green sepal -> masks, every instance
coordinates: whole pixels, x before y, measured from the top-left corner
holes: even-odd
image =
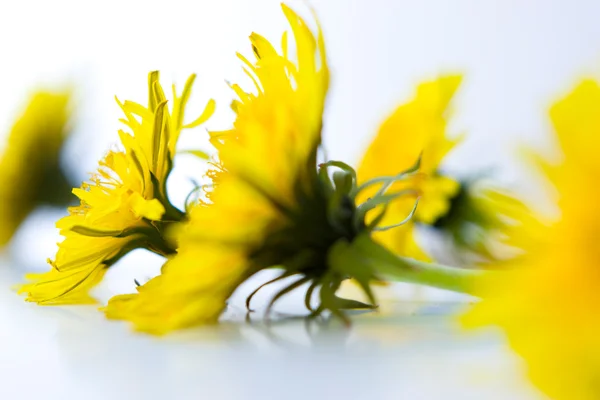
[[[333,180],[335,187],[336,191],[342,194],[349,194],[352,189],[354,180],[351,174],[345,171],[335,171],[333,175]]]
[[[322,164],[319,167],[318,171],[318,175],[319,181],[320,181],[325,192],[325,195],[328,199],[334,191],[334,187],[328,173],[327,166]]]
[[[351,243],[345,240],[338,240],[330,249],[328,255],[328,263],[332,270],[336,272],[345,278],[353,278],[360,286],[372,304],[376,304],[377,302],[370,285],[372,281],[379,279],[374,273],[373,267],[369,258],[365,257],[354,244],[358,240],[365,235],[361,235]]]
[[[82,235],[92,237],[106,237],[123,238],[135,234],[140,233],[144,233],[149,228],[142,227],[138,227],[122,230],[107,230],[97,229],[80,225],[75,225],[69,229],[69,230]]]
[[[334,295],[334,303],[338,309],[347,310],[373,309],[375,309],[379,306],[372,304],[365,303],[355,300],[342,298]]]
[[[327,169],[327,167],[331,166],[336,167],[343,171],[347,173],[351,176],[354,183],[356,183],[357,179],[357,174],[355,170],[349,165],[345,163],[340,161],[331,160],[326,162],[319,165],[320,169]]]
[[[353,217],[353,222],[356,229],[364,223],[367,213],[372,210],[380,206],[388,207],[391,202],[403,196],[412,195],[417,195],[416,191],[412,189],[407,189],[391,194],[381,194],[369,199],[357,207]],[[407,218],[395,226],[399,226],[408,222],[413,216],[416,209],[416,203],[415,206]],[[377,217],[379,217],[379,222],[383,219],[383,213]],[[371,231],[377,228],[371,225]]]
[[[358,186],[352,191],[351,196],[355,198],[361,191],[371,186],[378,184],[382,184],[382,186],[379,190],[376,195],[377,196],[384,194],[390,186],[399,181],[404,180],[411,176],[419,170],[421,162],[421,157],[420,155],[415,164],[406,170],[396,175],[392,176],[388,176],[378,177],[368,180],[362,184]]]
[[[325,163],[319,164],[318,177],[322,185],[327,203],[327,218],[330,225],[337,231],[346,236],[353,234],[353,229],[351,223],[354,212],[354,204],[349,195],[354,189],[356,182],[356,172],[348,165],[339,161],[329,161]],[[330,178],[328,171],[328,167],[335,167],[340,169],[334,172]]]
[[[417,209],[418,203],[418,197],[413,207],[407,217],[406,217],[401,221],[397,223],[391,225],[383,226],[385,227],[380,227],[376,225],[371,229],[374,231],[386,231],[403,225],[409,222],[413,217]],[[381,222],[381,218],[378,223]]]

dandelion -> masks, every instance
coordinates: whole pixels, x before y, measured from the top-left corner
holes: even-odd
[[[32,282],[20,286],[20,293],[27,293],[27,300],[41,304],[74,304],[93,303],[94,299],[89,294],[90,289],[100,281],[108,268],[133,249],[144,248],[167,257],[175,252],[173,245],[166,240],[164,233],[168,226],[183,219],[185,214],[170,203],[166,190],[166,182],[172,168],[177,140],[182,130],[194,127],[204,122],[213,113],[214,103],[210,102],[200,117],[188,125],[184,124],[184,112],[195,76],[189,78],[181,95],[177,96],[174,89],[173,109],[168,110],[166,97],[160,84],[158,72],[151,72],[148,79],[148,107],[130,101],[118,102],[126,117],[121,121],[129,128],[130,133],[120,130],[119,135],[124,150],[110,151],[99,163],[98,169],[89,180],[73,191],[80,201],[80,205],[69,208],[69,215],[58,221],[57,226],[64,237],[54,260],[48,260],[52,267],[49,272],[41,274],[30,274],[26,277]]]
[[[208,175],[214,179],[207,201],[191,206],[188,221],[177,230],[178,254],[168,260],[160,275],[139,288],[137,293],[118,296],[109,301],[105,311],[109,318],[129,320],[138,330],[159,334],[196,325],[216,322],[226,306],[227,299],[240,284],[257,272],[270,268],[282,270],[280,276],[264,285],[289,278],[290,283],[274,295],[267,309],[267,315],[276,301],[291,291],[305,286],[305,305],[315,317],[327,311],[347,322],[343,309],[375,307],[371,283],[389,278],[423,283],[458,291],[466,290],[473,273],[399,257],[372,239],[372,232],[390,229],[409,220],[415,210],[416,191],[410,187],[394,191],[388,190],[396,183],[412,176],[419,168],[419,160],[410,160],[406,171],[394,169],[391,176],[380,176],[357,183],[355,170],[344,163],[335,161],[317,162],[321,140],[322,117],[329,83],[329,72],[323,36],[319,27],[316,35],[294,11],[283,4],[283,11],[293,34],[293,46],[288,46],[287,33],[282,36],[281,53],[263,37],[255,33],[250,36],[255,62],[238,55],[255,86],[253,92],[247,92],[237,85],[231,85],[238,98],[231,105],[237,117],[231,130],[211,132],[211,141],[218,151],[218,161]],[[349,278],[355,279],[370,300],[369,304],[341,298],[336,293],[342,282]],[[411,207],[402,218],[384,227],[382,223],[391,202],[410,198]],[[377,187],[372,196],[360,203],[363,191]],[[252,297],[264,284],[248,297],[247,305],[250,309]],[[295,57],[289,54],[288,48],[295,48]],[[435,93],[438,84],[432,84],[430,91]],[[375,213],[375,217],[366,219],[367,213]]]
[[[59,92],[39,91],[34,94],[22,115],[15,123],[10,133],[0,161],[0,246],[7,244],[24,219],[39,205],[64,205],[68,203],[70,185],[64,175],[60,166],[60,154],[64,143],[70,132],[68,125],[69,115],[69,92]]]
[[[462,80],[460,75],[449,75],[420,85],[413,100],[398,107],[382,125],[364,155],[357,170],[359,183],[385,176],[392,176],[399,170],[408,169],[419,160],[418,172],[392,185],[390,191],[412,190],[419,196],[419,204],[412,219],[396,229],[374,233],[374,237],[388,248],[398,254],[422,260],[429,260],[433,258],[418,242],[416,232],[421,226],[450,238],[453,251],[467,264],[478,263],[487,265],[499,257],[493,248],[502,240],[503,234],[513,214],[522,212],[526,207],[509,191],[487,183],[482,178],[458,179],[443,171],[443,160],[463,140],[462,136],[450,138],[447,133],[447,125],[452,112],[451,101]],[[409,213],[413,206],[413,198],[407,196],[390,204],[380,223],[387,224],[396,221]],[[361,202],[373,196],[379,188],[372,186],[362,192],[357,201]],[[374,219],[375,214],[366,219]]]
[[[505,333],[511,346],[524,359],[532,382],[553,399],[597,399],[600,395],[600,322],[597,309],[600,302],[599,256],[595,243],[600,223],[600,214],[596,208],[597,185],[600,169],[597,154],[600,148],[600,87],[596,81],[586,80],[551,109],[551,117],[562,153],[560,159],[547,161],[539,156],[535,156],[545,175],[545,181],[558,196],[556,202],[558,213],[547,215],[540,212],[520,215],[508,238],[510,245],[520,253],[509,261],[512,268],[501,281],[495,280],[477,288],[483,299],[464,319],[467,326],[490,324],[499,326]]]
[[[396,182],[390,187],[390,191],[413,190],[419,198],[419,204],[413,219],[402,226],[395,229],[375,233],[376,239],[390,249],[399,254],[425,260],[429,258],[416,242],[414,234],[415,227],[417,223],[430,225],[449,212],[452,198],[460,191],[460,185],[456,180],[439,172],[442,161],[461,139],[449,139],[446,134],[448,108],[451,100],[461,82],[461,76],[446,76],[437,80],[420,85],[413,100],[397,108],[394,112],[382,125],[363,157],[357,170],[359,183],[383,176],[393,176],[400,170],[408,169],[419,161],[419,171],[407,179]],[[408,214],[413,207],[414,199],[408,196],[391,204],[382,219],[382,223],[387,224]],[[371,197],[377,192],[378,188],[373,186],[363,191],[358,200],[363,201]]]

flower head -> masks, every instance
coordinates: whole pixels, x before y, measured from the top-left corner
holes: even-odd
[[[250,38],[256,60],[254,64],[239,55],[256,86],[256,93],[246,93],[237,85],[231,85],[238,98],[231,106],[237,115],[233,130],[211,133],[211,141],[219,151],[219,164],[212,173],[215,184],[210,194],[211,205],[199,204],[191,210],[189,220],[178,237],[178,254],[166,264],[161,275],[140,288],[138,294],[121,296],[110,301],[107,310],[108,317],[132,319],[138,329],[160,332],[217,320],[225,306],[225,301],[240,283],[265,265],[272,266],[274,261],[289,261],[296,256],[296,248],[302,246],[288,239],[289,230],[296,229],[295,221],[303,222],[301,213],[319,201],[323,195],[316,172],[317,149],[321,141],[321,117],[328,86],[328,72],[322,36],[315,38],[304,21],[284,5],[284,12],[292,29],[296,44],[297,63],[292,62],[287,53],[287,34],[283,38],[283,50],[281,54],[263,37],[255,33]],[[327,225],[325,209],[319,214],[307,216]],[[327,236],[331,232],[303,232],[301,236],[310,240],[312,234]],[[311,230],[311,222],[302,225]],[[308,258],[322,255],[307,254]]]
[[[445,76],[436,80],[422,84],[418,87],[416,95],[412,101],[397,108],[389,118],[383,123],[374,139],[365,153],[357,171],[359,184],[383,176],[392,176],[418,163],[418,171],[405,179],[395,182],[389,189],[393,191],[411,190],[415,195],[406,197],[391,204],[383,217],[382,225],[392,225],[403,219],[413,209],[415,197],[419,197],[419,204],[413,219],[397,229],[377,233],[376,238],[390,249],[402,255],[423,259],[428,258],[417,244],[414,237],[415,223],[432,224],[450,209],[450,200],[459,190],[459,182],[440,173],[441,162],[457,143],[460,139],[449,139],[446,135],[447,115],[450,102],[461,81],[461,76]],[[365,200],[374,195],[379,188],[372,186],[363,191],[359,200]]]
[[[443,171],[443,161],[463,137],[449,138],[447,134],[448,119],[451,114],[451,101],[462,80],[459,75],[448,75],[420,85],[413,100],[398,107],[382,125],[365,153],[357,171],[359,183],[380,180],[382,176],[393,176],[397,170],[410,170],[411,165],[419,164],[412,173],[390,185],[390,191],[405,191],[414,193],[390,204],[382,218],[382,225],[393,226],[404,219],[414,206],[414,199],[418,197],[419,203],[411,220],[392,230],[381,230],[374,235],[376,239],[397,254],[423,260],[433,258],[421,247],[416,238],[418,227],[424,227],[449,237],[453,246],[449,249],[469,263],[488,263],[497,257],[492,248],[502,241],[507,225],[515,213],[521,213],[527,208],[507,190],[494,187],[480,178],[458,179]],[[379,188],[372,185],[362,192],[358,200],[364,201],[375,194]],[[367,220],[378,218],[378,213],[372,211]]]
[[[509,232],[510,244],[519,250],[519,255],[510,261],[514,269],[500,282],[490,282],[477,288],[484,299],[465,318],[466,325],[496,324],[505,332],[512,348],[527,362],[530,380],[553,399],[597,399],[600,393],[600,321],[597,310],[600,300],[599,257],[595,242],[600,224],[600,215],[596,206],[598,177],[600,170],[597,154],[600,148],[600,87],[597,82],[586,80],[569,95],[552,108],[551,116],[562,152],[561,159],[540,162],[548,182],[557,193],[558,215],[523,214],[517,219],[518,225]]]
[[[10,132],[6,146],[0,158],[0,246],[5,245],[11,238],[21,223],[36,206],[45,204],[62,205],[67,204],[69,192],[68,183],[60,167],[60,152],[69,133],[67,125],[69,117],[69,92],[57,92],[39,91],[32,96],[29,104]]]
[[[172,167],[176,143],[182,129],[195,126],[205,121],[211,114],[214,107],[212,101],[197,120],[185,126],[183,122],[185,107],[189,97],[194,76],[189,77],[181,96],[174,96],[172,112],[166,106],[167,102],[158,78],[158,72],[151,72],[148,79],[149,97],[147,108],[131,101],[118,102],[126,117],[123,121],[132,133],[119,130],[123,150],[110,151],[100,162],[98,170],[92,175],[91,180],[72,192],[80,199],[80,205],[69,208],[69,215],[57,221],[57,227],[65,238],[60,244],[55,260],[50,261],[52,268],[48,273],[27,275],[32,282],[21,286],[20,292],[28,294],[27,300],[42,304],[85,303],[94,301],[88,291],[100,281],[108,268],[126,254],[136,248],[146,248],[159,254],[168,255],[174,253],[172,246],[166,241],[163,234],[166,226],[183,218],[183,213],[170,204],[166,191],[166,182]]]
[[[138,289],[138,293],[118,296],[110,300],[106,309],[107,317],[129,320],[140,330],[159,334],[199,324],[216,322],[234,290],[251,275],[268,268],[280,268],[281,276],[268,283],[289,278],[291,282],[274,296],[266,311],[282,296],[302,286],[306,287],[306,307],[316,316],[327,310],[345,320],[342,309],[370,307],[374,305],[340,298],[335,294],[344,279],[355,278],[371,302],[375,302],[370,284],[400,271],[411,274],[412,268],[402,269],[404,262],[371,240],[371,234],[382,220],[378,218],[366,222],[365,215],[370,211],[410,194],[404,191],[388,194],[389,186],[410,174],[399,175],[403,166],[410,167],[417,161],[413,158],[386,172],[393,175],[358,186],[355,171],[343,162],[330,161],[318,164],[317,155],[321,140],[322,117],[329,80],[326,54],[321,30],[315,35],[297,14],[284,5],[283,10],[293,33],[295,55],[288,54],[288,37],[284,33],[280,52],[262,36],[253,33],[250,38],[255,58],[254,63],[239,55],[255,87],[254,92],[247,92],[237,85],[231,85],[238,98],[231,105],[237,116],[232,130],[211,133],[211,141],[218,150],[218,162],[209,175],[214,183],[207,202],[200,202],[191,208],[188,221],[179,228],[177,254],[166,263],[161,274]],[[356,202],[362,191],[378,183],[380,188],[364,203]],[[248,307],[255,292],[247,298]],[[425,119],[438,111],[430,110]],[[411,216],[410,208],[403,217]]]

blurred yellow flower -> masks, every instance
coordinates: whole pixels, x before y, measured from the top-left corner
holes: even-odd
[[[390,249],[400,254],[420,259],[428,258],[415,242],[414,235],[415,223],[432,224],[450,210],[450,200],[459,192],[459,183],[453,178],[439,174],[440,164],[445,156],[460,140],[446,137],[447,116],[449,104],[461,81],[461,76],[445,76],[433,81],[421,84],[413,100],[397,108],[394,112],[381,126],[378,133],[367,150],[357,170],[359,183],[383,176],[390,176],[407,169],[419,162],[418,172],[407,178],[393,184],[390,189],[396,191],[412,189],[416,194],[412,198],[408,196],[391,204],[383,218],[383,224],[390,225],[406,217],[413,207],[415,197],[419,197],[419,204],[414,217],[411,221],[396,229],[376,233],[376,238]],[[374,195],[378,189],[375,185],[362,192],[359,201],[363,201]]]
[[[600,214],[596,206],[597,185],[600,174],[600,163],[597,155],[600,150],[600,87],[597,82],[586,80],[551,109],[551,117],[562,152],[560,159],[547,161],[537,157],[550,185],[557,195],[558,216],[522,214],[508,238],[511,245],[521,251],[511,262],[514,269],[507,273],[503,281],[480,286],[478,290],[484,298],[464,319],[467,326],[490,324],[498,325],[506,334],[511,346],[526,361],[531,381],[553,399],[577,400],[598,399],[600,395],[600,319],[597,312],[600,301],[600,260],[595,243],[600,225]]]
[[[60,167],[60,152],[69,133],[67,124],[69,117],[69,92],[59,92],[39,91],[32,96],[29,104],[12,128],[0,159],[0,247],[8,242],[25,218],[37,205],[66,205],[70,196],[70,187]]]
[[[131,321],[137,330],[160,334],[200,324],[216,322],[226,306],[227,300],[240,283],[260,270],[278,268],[283,270],[279,277],[265,284],[293,277],[290,283],[273,297],[265,312],[282,296],[306,284],[305,304],[314,317],[327,310],[346,321],[342,309],[373,306],[337,297],[336,293],[342,281],[350,277],[355,279],[373,303],[371,283],[389,276],[409,281],[419,281],[461,291],[464,287],[463,273],[400,259],[371,240],[370,233],[378,228],[378,220],[365,224],[364,215],[370,210],[404,196],[404,192],[388,194],[385,187],[362,204],[355,204],[357,194],[372,184],[367,182],[361,187],[357,186],[355,170],[342,162],[330,161],[317,165],[318,151],[321,141],[322,116],[329,82],[329,73],[323,37],[320,28],[316,36],[295,12],[283,4],[283,11],[293,32],[295,57],[289,55],[287,35],[283,34],[281,54],[263,37],[255,33],[250,36],[256,62],[251,62],[239,54],[249,76],[255,85],[255,92],[250,94],[237,85],[231,85],[238,98],[231,105],[237,116],[232,130],[211,133],[211,141],[218,150],[219,160],[208,174],[214,182],[207,202],[199,202],[191,208],[188,220],[177,233],[178,251],[165,265],[161,274],[138,289],[138,293],[118,296],[110,300],[106,310],[107,317]],[[385,186],[394,182],[403,165],[399,163],[381,183]],[[254,295],[263,285],[247,298],[247,307]],[[318,306],[313,305],[313,293],[318,299]],[[338,169],[331,175],[328,168]]]
[[[183,125],[184,112],[195,76],[189,77],[181,96],[175,96],[171,114],[166,106],[167,101],[160,84],[158,72],[151,72],[148,81],[148,107],[130,101],[118,102],[126,117],[123,122],[132,132],[118,131],[124,150],[112,150],[100,161],[98,170],[91,179],[73,192],[80,200],[80,206],[69,207],[69,215],[57,221],[57,227],[65,238],[60,244],[55,260],[50,262],[52,268],[48,273],[27,275],[31,282],[21,286],[20,293],[27,293],[27,300],[41,304],[73,304],[94,302],[88,291],[100,281],[109,267],[134,248],[144,248],[165,256],[175,252],[171,244],[166,241],[163,234],[167,226],[182,219],[185,215],[171,204],[166,193],[166,182],[172,167],[176,143],[182,129],[194,127],[204,122],[213,113],[214,103],[210,102],[201,116],[189,125]]]
[[[526,208],[511,192],[486,182],[482,177],[459,179],[441,171],[444,158],[463,140],[461,136],[451,139],[447,135],[447,122],[451,112],[451,101],[462,80],[460,76],[448,75],[420,85],[413,100],[398,107],[382,125],[363,157],[357,170],[359,184],[383,176],[393,176],[396,171],[410,169],[412,165],[419,164],[415,172],[391,185],[390,191],[413,190],[413,196],[406,196],[390,204],[382,219],[382,225],[392,225],[396,222],[404,219],[414,206],[414,199],[418,197],[419,203],[413,218],[408,222],[394,229],[375,233],[375,238],[397,254],[427,261],[433,257],[423,249],[416,237],[417,228],[424,227],[443,234],[451,239],[452,248],[447,249],[468,265],[475,263],[487,265],[497,257],[492,248],[502,241],[508,220],[512,219],[513,213],[519,213]],[[372,186],[361,192],[358,201],[364,201],[376,193],[379,187]],[[380,215],[374,210],[367,218],[372,220]]]

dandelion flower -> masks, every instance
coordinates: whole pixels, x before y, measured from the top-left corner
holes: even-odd
[[[30,102],[22,115],[15,123],[10,133],[0,161],[0,246],[6,245],[25,218],[39,205],[67,205],[70,194],[70,187],[60,167],[60,153],[64,143],[69,134],[68,124],[69,114],[69,93],[63,92],[39,91],[32,96]]]
[[[586,80],[551,109],[551,117],[562,153],[560,159],[547,161],[537,156],[548,183],[557,195],[557,215],[535,214],[522,214],[509,236],[510,244],[521,253],[511,260],[513,268],[502,281],[496,281],[477,287],[483,298],[463,320],[469,326],[491,324],[499,326],[505,333],[511,346],[524,359],[532,382],[553,399],[597,399],[600,395],[600,319],[597,312],[600,301],[599,256],[595,244],[600,223],[600,215],[596,205],[597,187],[600,165],[597,154],[600,149],[600,87],[596,81]]]
[[[185,215],[170,203],[166,191],[166,182],[172,167],[176,143],[182,129],[194,127],[202,123],[212,114],[214,103],[210,102],[200,117],[190,124],[184,125],[184,112],[195,76],[189,78],[181,95],[176,97],[175,89],[172,110],[168,109],[165,95],[159,81],[158,71],[149,74],[148,85],[149,90],[147,107],[130,101],[118,102],[126,117],[122,121],[131,132],[118,131],[123,150],[110,151],[99,163],[99,167],[88,182],[73,191],[80,201],[80,205],[69,208],[69,215],[58,221],[57,226],[64,237],[54,260],[49,261],[52,267],[48,273],[27,275],[31,282],[21,286],[20,293],[27,293],[27,300],[41,304],[71,304],[94,303],[88,291],[101,280],[108,268],[133,249],[142,248],[167,256],[175,252],[173,246],[165,239],[164,232],[169,225],[182,219]]]
[[[436,80],[422,84],[418,87],[415,99],[401,106],[383,123],[374,139],[365,153],[357,171],[360,183],[382,176],[397,174],[398,170],[406,170],[420,159],[420,166],[418,172],[408,179],[394,183],[390,190],[414,190],[420,201],[414,217],[411,221],[396,229],[377,233],[376,238],[390,249],[400,254],[421,259],[428,258],[415,242],[414,233],[415,223],[432,224],[450,210],[450,199],[458,193],[460,186],[456,180],[439,172],[441,162],[460,140],[446,137],[446,130],[449,104],[461,81],[461,76],[445,76]],[[382,223],[390,224],[405,217],[413,207],[414,199],[407,197],[390,205]],[[361,194],[360,200],[365,200],[375,194],[379,188],[373,186]]]
[[[462,141],[462,135],[450,139],[447,134],[448,121],[452,111],[451,101],[462,80],[459,75],[448,75],[420,85],[413,100],[398,107],[382,125],[364,155],[357,170],[359,183],[380,177],[394,175],[396,171],[408,169],[419,160],[420,165],[417,173],[392,185],[391,190],[413,190],[419,198],[419,204],[414,216],[410,221],[395,229],[376,233],[373,237],[397,254],[427,261],[432,258],[416,240],[417,228],[422,227],[442,233],[451,239],[453,253],[459,255],[468,263],[488,264],[497,257],[492,248],[500,242],[507,223],[514,213],[521,213],[526,207],[508,190],[496,187],[480,179],[458,179],[442,171],[444,158]],[[381,223],[388,225],[402,219],[413,207],[413,198],[408,196],[391,204]],[[362,192],[358,200],[363,202],[379,190],[373,186]],[[373,219],[376,215],[370,215],[367,219]]]

